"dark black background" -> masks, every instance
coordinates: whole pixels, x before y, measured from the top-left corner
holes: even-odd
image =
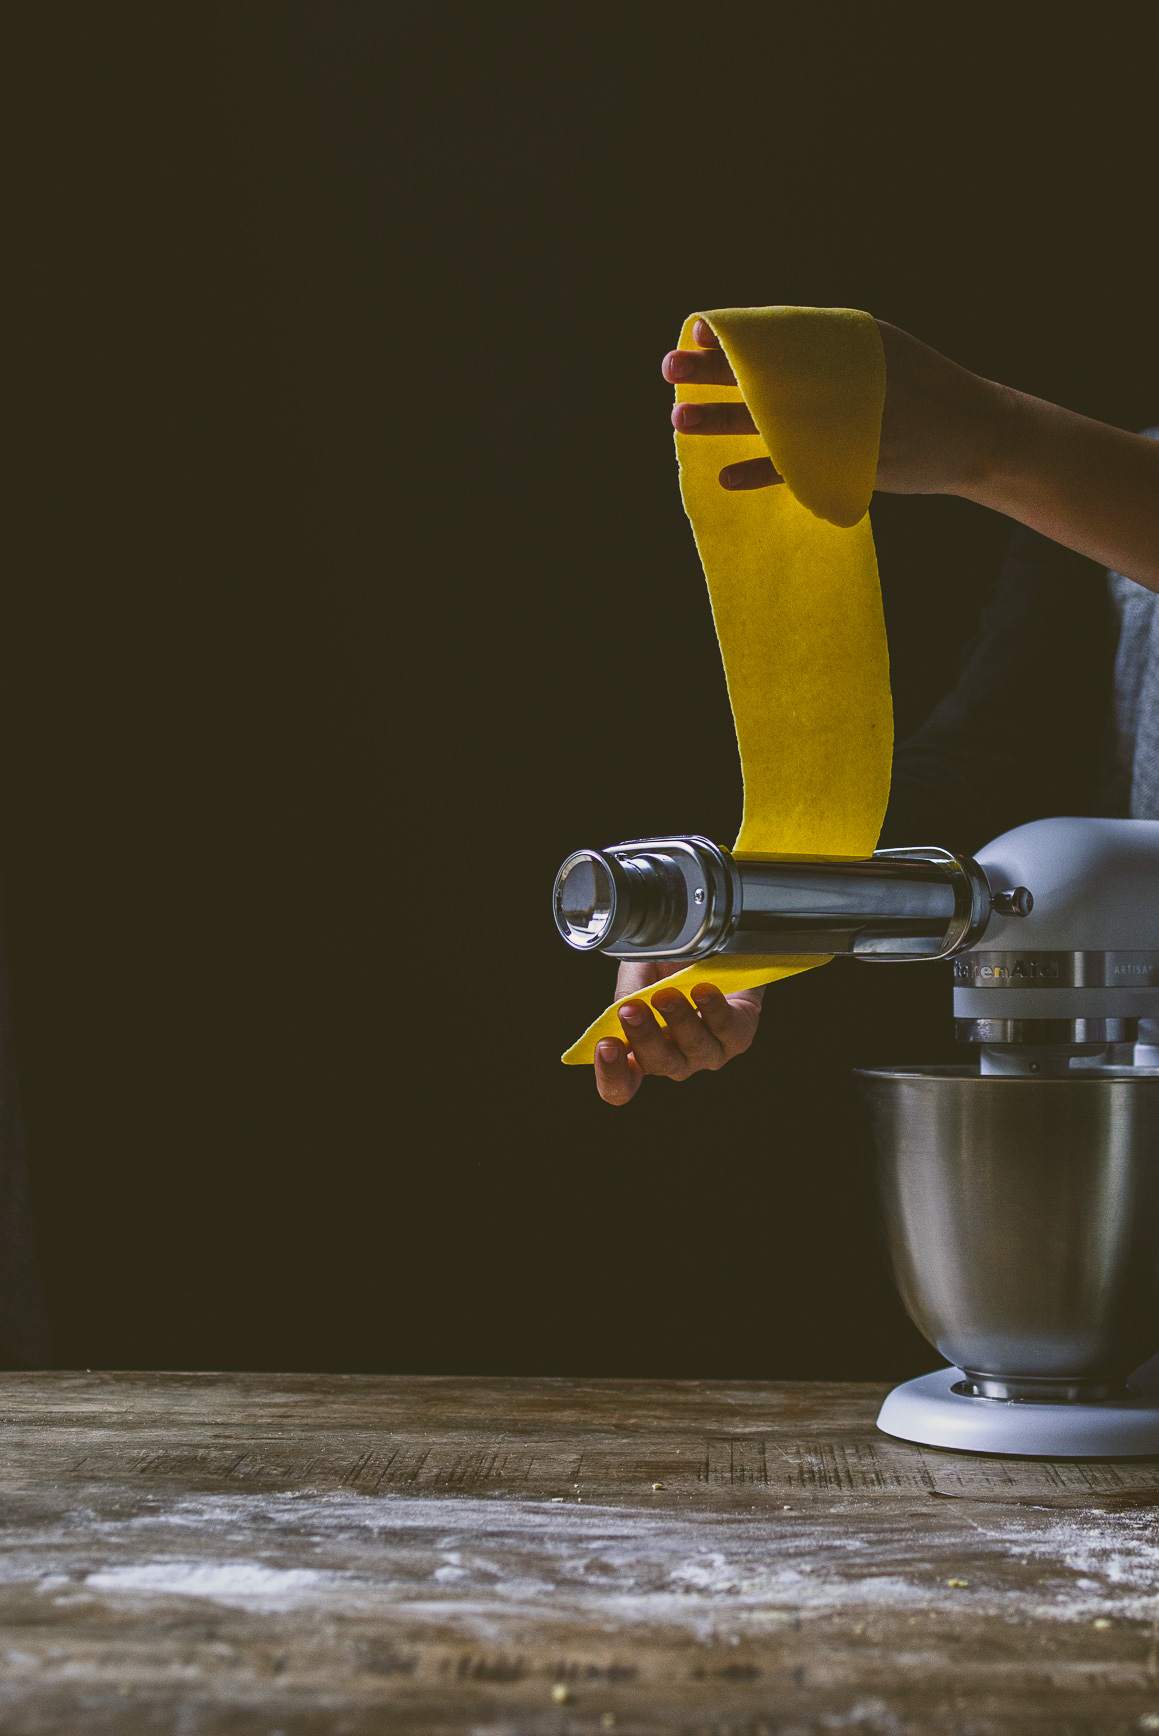
[[[825,969],[771,991],[757,1047],[723,1075],[647,1088],[628,1111],[600,1105],[589,1074],[555,1058],[610,995],[610,967],[566,953],[546,910],[553,868],[573,846],[676,828],[731,838],[740,808],[735,746],[702,581],[677,494],[659,360],[691,308],[766,302],[864,306],[989,375],[1127,427],[1156,416],[1152,6],[1103,4],[1075,30],[1055,5],[810,4],[513,6],[392,0],[248,0],[195,6],[43,5],[4,25],[16,95],[17,545],[0,604],[0,843],[22,1088],[57,1362],[69,1364],[748,1376],[901,1376],[932,1360],[896,1303],[874,1240],[865,1151],[845,1079],[854,1062],[949,1054],[948,996],[939,974]],[[955,500],[879,498],[874,512],[903,734],[948,686],[1010,527]]]

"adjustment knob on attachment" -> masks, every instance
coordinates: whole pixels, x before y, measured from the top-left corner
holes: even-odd
[[[1034,898],[1029,889],[1024,886],[993,893],[991,900],[992,908],[1001,914],[1025,917],[1031,914],[1034,906]]]

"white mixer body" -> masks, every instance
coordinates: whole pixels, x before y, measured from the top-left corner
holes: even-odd
[[[1025,917],[1003,916],[997,909],[990,918],[981,946],[988,950],[1019,950],[1025,948],[1060,951],[1125,950],[1159,947],[1159,821],[1063,817],[1033,821],[1001,835],[978,852],[975,859],[984,868],[993,892],[1026,884],[1034,893],[1034,909]]]
[[[980,940],[955,958],[954,1011],[957,1020],[1159,1019],[1159,822],[1090,818],[1052,818],[1033,822],[1001,835],[975,857],[995,895],[1020,884],[1033,892],[1033,907],[1027,916],[1012,916],[995,907]]]

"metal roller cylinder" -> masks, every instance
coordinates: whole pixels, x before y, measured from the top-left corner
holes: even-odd
[[[553,912],[560,934],[576,950],[599,951],[616,958],[696,960],[719,952],[746,955],[851,955],[867,961],[898,962],[946,957],[976,942],[985,929],[993,905],[986,877],[972,860],[940,849],[885,850],[863,860],[805,860],[737,858],[700,836],[630,841],[603,849],[575,851],[561,866],[553,890]],[[1034,901],[1023,887],[1010,912],[1028,912]]]
[[[873,1138],[886,1236],[902,1301],[921,1332],[987,1398],[1097,1401],[1122,1390],[1124,1377],[1159,1349],[1159,1070],[1102,1068],[1061,1077],[989,1076],[968,1067],[863,1070],[858,1079]]]

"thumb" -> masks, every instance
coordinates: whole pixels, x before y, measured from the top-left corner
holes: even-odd
[[[654,961],[623,961],[618,968],[615,999],[639,993],[655,984],[664,974],[672,974]]]

